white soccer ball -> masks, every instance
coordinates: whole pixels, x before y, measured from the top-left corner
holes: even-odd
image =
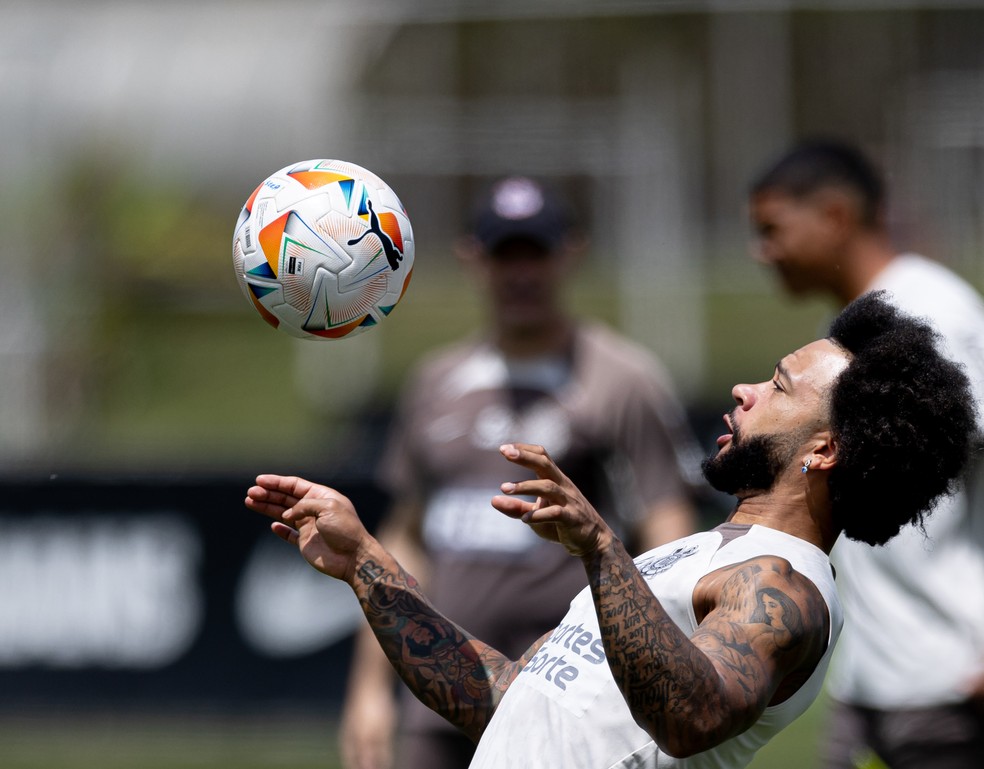
[[[394,191],[375,174],[353,163],[338,160],[318,159],[289,165],[265,179],[247,200],[236,224],[233,239],[233,260],[239,286],[260,315],[271,325],[299,338],[334,339],[353,336],[382,322],[400,301],[410,281],[414,257],[414,244],[410,220]]]

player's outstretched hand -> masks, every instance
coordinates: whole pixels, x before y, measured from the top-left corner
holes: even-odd
[[[249,489],[245,501],[246,507],[273,518],[272,531],[287,542],[297,545],[304,558],[314,567],[325,574],[351,583],[358,561],[371,539],[349,499],[334,489],[293,476],[261,475],[256,478],[256,485]]]
[[[542,538],[562,544],[572,555],[580,557],[596,551],[610,543],[614,534],[599,514],[570,479],[563,474],[542,446],[523,444],[507,444],[500,447],[500,452],[509,461],[533,471],[537,477],[533,480],[503,483],[500,488],[504,495],[492,497],[491,503],[494,508],[509,516],[526,522]],[[535,497],[535,503],[524,500],[520,496]]]

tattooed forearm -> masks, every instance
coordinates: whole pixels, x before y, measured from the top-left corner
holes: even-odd
[[[613,548],[588,562],[589,579],[594,597],[609,665],[637,721],[646,727],[661,746],[674,745],[680,736],[678,732],[706,712],[720,711],[720,697],[716,689],[717,676],[710,662],[672,621],[653,596],[643,578],[617,540]]]
[[[380,644],[399,675],[411,690],[423,703],[477,740],[487,724],[505,689],[527,660],[512,662],[487,645],[473,638],[436,611],[419,591],[416,580],[398,567],[388,569],[368,559],[357,571],[359,586],[356,591],[365,614]]]
[[[357,572],[358,577],[361,583],[367,586],[384,574],[384,569],[374,561],[370,559],[361,565]]]

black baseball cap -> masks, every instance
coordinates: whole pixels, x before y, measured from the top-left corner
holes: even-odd
[[[557,248],[568,234],[572,224],[571,215],[564,201],[554,192],[536,180],[521,176],[511,176],[495,182],[488,191],[478,208],[474,219],[473,233],[486,249],[491,252],[508,240],[519,239],[531,241],[549,250]]]

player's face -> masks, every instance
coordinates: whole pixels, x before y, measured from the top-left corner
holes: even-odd
[[[778,475],[799,464],[812,436],[828,429],[827,396],[831,387],[848,362],[848,354],[828,340],[818,340],[784,357],[777,365],[771,379],[757,384],[738,384],[731,391],[737,407],[724,418],[729,431],[717,438],[718,454],[705,463],[705,473],[713,486],[729,493],[747,490],[768,490]]]
[[[487,284],[491,306],[497,322],[501,327],[519,329],[530,328],[551,320],[560,310],[563,280],[571,268],[563,250],[549,250],[533,242],[518,239],[505,242],[493,252],[484,254],[481,261]]]
[[[753,250],[756,259],[774,269],[786,289],[795,296],[829,289],[836,284],[838,269],[840,231],[825,202],[823,193],[800,199],[779,193],[766,191],[755,195],[751,198],[750,215],[756,238]]]

